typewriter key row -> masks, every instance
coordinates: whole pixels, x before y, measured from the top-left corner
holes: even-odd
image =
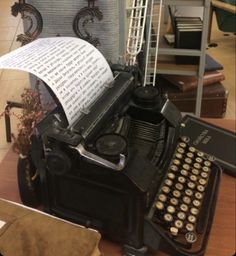
[[[185,241],[195,242],[198,237],[194,235],[194,239],[190,239],[188,234],[191,232],[196,233],[196,225],[207,185],[211,169],[211,159],[202,152],[193,147],[189,147],[183,140],[178,145],[165,179],[158,195],[157,196],[157,200],[155,205],[154,222],[161,226],[174,237],[177,238],[180,236],[184,237]]]

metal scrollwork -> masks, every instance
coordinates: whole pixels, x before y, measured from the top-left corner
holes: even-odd
[[[33,6],[29,4],[25,3],[25,0],[19,0],[19,3],[15,3],[11,8],[12,15],[16,17],[20,12],[21,16],[21,19],[29,21],[29,26],[25,32],[26,33],[22,34],[17,35],[17,41],[19,41],[24,45],[36,39],[42,31],[43,29],[43,20],[41,15],[39,11]]]
[[[99,38],[97,38],[93,37],[91,33],[86,29],[86,25],[89,23],[94,23],[94,18],[97,18],[99,22],[100,21],[103,19],[103,15],[99,8],[100,7],[95,6],[95,1],[97,0],[87,0],[88,2],[88,6],[81,9],[80,10],[77,14],[74,19],[73,25],[73,29],[75,33],[78,37],[87,41],[94,45],[95,47],[99,45],[100,45],[100,43]]]

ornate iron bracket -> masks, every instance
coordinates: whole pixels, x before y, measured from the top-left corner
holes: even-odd
[[[87,0],[88,2],[88,6],[81,9],[79,11],[75,17],[73,23],[73,29],[75,33],[78,37],[87,41],[94,45],[95,47],[99,45],[100,45],[100,43],[99,38],[97,38],[93,37],[91,33],[86,29],[86,25],[89,23],[94,23],[94,18],[97,18],[98,20],[99,21],[103,19],[103,15],[98,6],[95,6],[95,1],[97,0]]]
[[[41,15],[39,11],[33,6],[29,4],[25,3],[25,0],[19,0],[19,3],[15,3],[11,8],[12,15],[16,17],[19,13],[21,14],[21,18],[30,22],[29,26],[25,32],[25,34],[21,34],[17,35],[17,41],[21,42],[23,46],[24,45],[34,40],[39,36],[43,29],[43,20]],[[34,21],[36,21],[36,24],[34,24]]]

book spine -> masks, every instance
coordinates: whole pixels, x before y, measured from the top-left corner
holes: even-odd
[[[221,81],[225,80],[225,76],[221,73],[217,74],[219,75],[211,75],[207,76],[207,75],[203,77],[203,86],[206,86],[211,85],[215,83],[221,82]],[[197,80],[194,82],[192,82],[188,84],[182,84],[184,85],[180,88],[180,86],[178,87],[184,92],[193,90],[197,88],[198,84]]]
[[[207,75],[203,80],[203,84],[204,86],[213,84],[217,82],[219,82],[225,80],[225,76],[221,73],[218,73],[220,74],[215,76],[213,75],[209,75],[209,78]]]

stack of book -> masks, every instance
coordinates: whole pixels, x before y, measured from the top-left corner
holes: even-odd
[[[214,60],[210,55],[206,55],[205,73],[203,79],[203,88],[202,101],[201,116],[203,117],[220,118],[224,117],[226,111],[228,95],[228,92],[225,88],[221,82],[226,78],[222,72],[223,66]],[[158,75],[158,85],[162,91],[163,94],[166,94],[169,99],[178,107],[180,111],[185,112],[195,112],[196,99],[198,82],[198,76],[171,75]]]
[[[174,21],[175,43],[175,48],[184,49],[200,49],[201,47],[202,30],[203,24],[201,18],[197,17],[174,17]],[[198,64],[199,60],[199,57],[195,56],[176,56],[176,63],[179,64]]]

